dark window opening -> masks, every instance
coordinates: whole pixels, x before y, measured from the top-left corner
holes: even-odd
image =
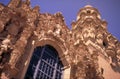
[[[107,47],[107,44],[104,40],[103,42],[103,46],[106,47]]]
[[[92,12],[89,10],[87,10],[87,13],[90,14]]]
[[[33,54],[29,65],[25,76],[25,79],[62,79],[63,75],[63,65],[56,50],[51,46],[50,45],[46,45],[41,47],[37,47],[34,49],[34,53]]]

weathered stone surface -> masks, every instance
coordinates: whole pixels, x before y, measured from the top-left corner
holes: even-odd
[[[50,44],[57,48],[60,55],[62,61],[69,66],[70,66],[71,70],[70,75],[70,79],[110,79],[109,75],[113,73],[116,77],[116,79],[120,79],[120,42],[113,36],[107,30],[107,22],[103,20],[101,20],[100,15],[100,14],[97,9],[92,7],[88,5],[81,9],[78,13],[77,19],[76,21],[72,23],[72,30],[68,29],[64,21],[64,18],[60,12],[55,14],[44,13],[40,13],[39,7],[37,6],[33,8],[30,7],[30,1],[28,0],[24,1],[20,0],[11,0],[11,1],[6,7],[2,4],[0,4],[0,73],[1,79],[7,79],[14,78],[18,79],[20,78],[24,78],[25,73],[24,69],[26,69],[26,64],[27,64],[30,57],[29,57],[33,48],[41,43],[40,45],[49,44]],[[19,72],[23,72],[24,73],[19,73]],[[113,79],[113,77],[111,77],[111,79]]]

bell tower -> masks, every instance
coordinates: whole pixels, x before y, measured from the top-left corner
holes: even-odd
[[[72,23],[72,27],[73,33],[76,35],[77,34],[76,38],[78,38],[83,41],[86,45],[90,45],[88,44],[93,43],[100,45],[101,47],[103,43],[103,38],[105,34],[105,32],[107,28],[106,25],[107,27],[107,22],[103,20],[101,20],[101,18],[100,14],[96,8],[94,8],[90,5],[86,5],[84,8],[80,9],[80,11],[78,13],[77,17],[76,22],[74,22]]]
[[[119,76],[114,70],[118,68],[119,69],[118,65],[119,61],[119,55],[116,49],[115,50],[115,46],[117,48],[120,46],[117,46],[118,42],[115,37],[111,36],[113,35],[111,34],[107,31],[107,22],[101,19],[101,17],[99,11],[95,8],[90,5],[86,5],[85,7],[81,8],[79,12],[78,13],[76,21],[72,23],[72,31],[74,40],[77,40],[74,43],[75,46],[81,45],[81,43],[83,43],[88,51],[88,53],[90,56],[90,58],[94,64],[94,68],[96,69],[96,74],[100,73],[99,74],[99,78],[103,76],[105,79],[113,79],[113,77],[111,76],[106,76],[109,75],[114,74],[112,75],[116,76],[116,79],[120,78],[119,77]],[[76,54],[80,53],[84,54],[82,52],[77,52]],[[90,72],[93,73],[95,72]],[[88,77],[91,78],[93,77]],[[114,64],[114,68],[113,66]],[[100,76],[101,74],[102,76]],[[95,78],[97,79],[97,77]]]

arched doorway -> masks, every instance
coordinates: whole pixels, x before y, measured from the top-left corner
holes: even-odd
[[[44,45],[46,46],[39,46],[35,48],[30,62],[25,76],[25,79],[62,79],[63,77],[63,65],[60,59],[57,51],[53,47],[49,45]]]

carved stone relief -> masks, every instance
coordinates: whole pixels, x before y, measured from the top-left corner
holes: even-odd
[[[46,43],[51,41],[56,46],[58,45],[63,52],[61,55],[62,61],[66,60],[71,68],[70,78],[73,79],[104,79],[105,69],[105,68],[100,66],[99,61],[99,57],[100,57],[108,63],[114,72],[116,72],[116,71],[120,73],[120,42],[107,31],[107,25],[106,21],[102,20],[101,21],[100,14],[97,9],[89,5],[81,9],[78,13],[77,20],[72,23],[72,30],[69,29],[65,23],[64,18],[60,12],[56,13],[57,14],[44,13],[40,13],[39,11],[39,7],[37,6],[33,8],[30,7],[30,1],[28,0],[24,1],[18,0],[11,0],[11,1],[6,7],[2,4],[0,4],[0,75],[1,79],[10,78],[16,78],[16,74],[18,79],[21,74],[18,74],[20,70],[22,73],[22,69],[24,69],[27,58],[26,53],[29,48],[33,48],[35,44],[42,41],[45,45]],[[31,54],[27,52],[28,56]]]

